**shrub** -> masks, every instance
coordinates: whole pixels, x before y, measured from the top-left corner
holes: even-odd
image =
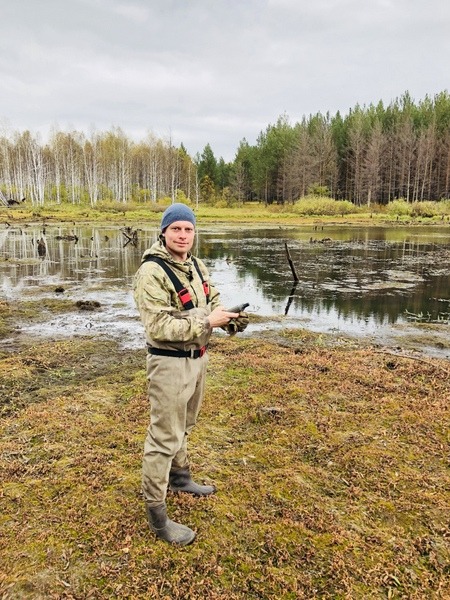
[[[214,207],[217,208],[226,208],[229,206],[227,200],[223,199],[219,199],[214,203]]]
[[[407,203],[404,199],[399,199],[388,203],[386,210],[387,213],[392,216],[411,216],[411,205]]]
[[[191,202],[190,200],[185,194],[182,190],[178,189],[176,193],[176,202],[185,204],[189,206],[191,206]]]
[[[167,207],[172,204],[172,198],[167,196],[160,198],[157,200],[157,204],[165,209]]]
[[[440,214],[438,208],[439,204],[434,202],[428,201],[424,201],[420,202],[414,202],[411,207],[411,216],[416,217],[426,217],[430,218]]]
[[[402,199],[391,201],[387,206],[385,211],[392,216],[402,216],[431,218],[441,216],[442,218],[446,215],[450,215],[450,200],[443,200],[438,202],[432,201],[424,201],[409,203]]]
[[[177,190],[176,195],[175,202],[184,204],[191,207],[192,204],[189,198],[188,199],[182,190]],[[172,198],[168,196],[164,196],[157,200],[157,204],[166,208],[172,204]]]
[[[298,214],[305,215],[343,215],[358,212],[358,209],[350,202],[345,200],[337,201],[331,198],[327,198],[315,196],[307,196],[297,201],[293,207],[293,211]]]
[[[441,200],[439,203],[440,214],[443,215],[450,215],[450,199],[444,199],[446,200]]]

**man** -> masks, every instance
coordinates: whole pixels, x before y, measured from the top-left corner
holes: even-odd
[[[187,450],[187,437],[195,425],[204,395],[208,342],[213,328],[220,327],[230,332],[243,331],[249,322],[246,313],[228,312],[220,303],[219,294],[209,280],[209,274],[202,261],[192,256],[190,252],[194,242],[196,220],[193,211],[187,205],[176,203],[168,207],[162,215],[160,239],[152,247],[144,252],[142,264],[136,274],[134,285],[134,296],[145,329],[148,349],[147,365],[148,391],[150,403],[150,422],[144,446],[142,488],[150,527],[158,537],[170,543],[184,545],[191,543],[197,534],[188,527],[167,518],[166,493],[168,485],[172,491],[189,493],[198,496],[206,496],[215,492],[214,486],[196,484],[191,478]]]

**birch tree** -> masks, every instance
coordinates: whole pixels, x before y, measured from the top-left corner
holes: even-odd
[[[100,183],[99,179],[100,173],[100,150],[99,137],[97,134],[93,133],[90,140],[85,140],[82,147],[82,151],[84,170],[84,176],[91,206],[95,206],[97,204],[99,197],[99,191]]]

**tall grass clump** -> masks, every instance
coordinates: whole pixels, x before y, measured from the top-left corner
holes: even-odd
[[[313,215],[326,215],[331,216],[344,215],[358,212],[358,208],[353,204],[346,200],[335,200],[331,198],[326,198],[318,196],[307,196],[298,200],[294,205],[293,210],[296,214],[312,216]]]
[[[398,199],[387,204],[386,211],[390,216],[397,217],[426,218],[442,217],[450,215],[450,200],[444,200],[439,202],[429,201],[414,202],[410,203],[403,199]]]
[[[398,199],[400,200],[396,200],[389,202],[386,208],[386,212],[391,216],[398,216],[400,217],[411,216],[411,205],[403,199]]]
[[[431,218],[440,215],[440,207],[438,203],[429,201],[423,201],[421,202],[413,202],[411,209],[411,215],[414,217],[422,217]]]
[[[411,216],[416,217],[426,217],[430,218],[437,217],[442,217],[450,215],[450,201],[448,200],[439,202],[429,201],[416,202],[412,204]]]

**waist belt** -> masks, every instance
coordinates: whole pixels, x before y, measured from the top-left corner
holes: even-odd
[[[187,351],[178,350],[167,350],[148,346],[148,353],[154,355],[174,357],[183,358],[197,358],[201,357],[206,353],[208,346],[206,345],[199,349],[195,349]]]

